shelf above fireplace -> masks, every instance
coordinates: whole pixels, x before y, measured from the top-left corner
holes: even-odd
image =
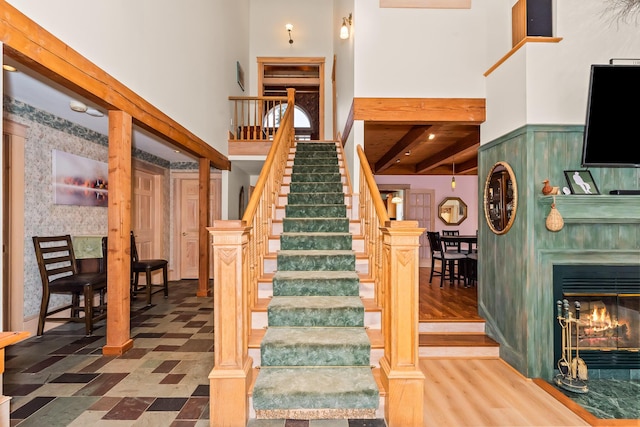
[[[611,195],[562,195],[555,196],[555,203],[556,207],[562,216],[565,224],[640,224],[640,196],[627,195],[623,196]],[[538,204],[543,207],[545,212],[549,212],[551,204],[554,202],[554,196],[538,196]]]

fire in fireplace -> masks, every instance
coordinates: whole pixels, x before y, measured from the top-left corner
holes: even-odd
[[[557,300],[567,299],[572,308],[577,301],[582,310],[578,323],[578,335],[572,330],[571,345],[580,347],[580,355],[590,368],[616,369],[633,368],[640,366],[640,265],[556,265],[553,272],[554,294]],[[560,331],[556,328],[554,354],[556,361],[561,354]]]

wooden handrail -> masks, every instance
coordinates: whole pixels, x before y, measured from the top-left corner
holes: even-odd
[[[375,302],[383,311],[381,332],[384,340],[384,355],[380,361],[381,381],[387,392],[385,407],[385,420],[389,426],[417,426],[423,424],[423,403],[424,377],[418,366],[419,356],[418,292],[419,237],[424,231],[416,221],[391,221],[362,147],[358,144],[357,149],[360,165],[360,190],[359,199],[360,213],[365,239],[365,246],[369,260],[369,273],[374,281]],[[412,408],[412,412],[405,409]]]
[[[248,254],[249,268],[247,280],[248,300],[249,308],[255,307],[258,302],[258,292],[257,287],[258,279],[264,274],[264,259],[268,251],[269,227],[284,174],[287,159],[290,149],[293,145],[295,134],[293,124],[295,89],[288,89],[288,95],[286,99],[288,106],[279,124],[272,144],[245,211],[242,217],[242,221],[244,225],[251,228],[248,245]]]
[[[371,169],[367,159],[361,146],[359,144],[357,147],[362,173],[365,179],[367,188],[371,194],[372,200],[381,226],[383,226],[390,220],[384,203],[380,194]]]

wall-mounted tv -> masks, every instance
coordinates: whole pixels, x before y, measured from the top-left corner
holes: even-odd
[[[640,167],[640,152],[638,148],[640,144],[640,65],[594,65],[591,68],[585,129],[584,133],[582,157],[581,161],[583,167]]]

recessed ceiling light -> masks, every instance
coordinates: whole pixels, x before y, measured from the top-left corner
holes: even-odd
[[[12,72],[16,72],[17,70],[18,69],[10,65],[6,64],[4,64],[2,68],[6,71]]]
[[[89,115],[95,117],[104,117],[104,114],[98,110],[94,109],[95,108],[88,107],[85,112]]]
[[[71,100],[69,104],[71,110],[82,113],[87,112],[88,108],[87,105],[79,101],[73,100]]]
[[[433,140],[434,139],[436,135],[434,134],[429,134],[429,135],[428,139],[431,140]]]
[[[411,155],[411,151],[407,151],[406,153],[405,151],[405,156],[407,156]]]
[[[397,158],[396,163],[399,163],[400,161],[400,159],[398,159]]]

